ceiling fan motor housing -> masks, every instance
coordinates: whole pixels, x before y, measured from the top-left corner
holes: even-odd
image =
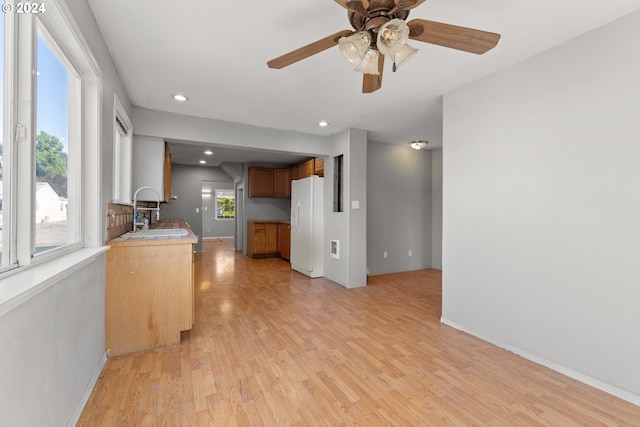
[[[348,10],[348,18],[353,28],[357,31],[367,30],[377,34],[379,27],[383,25],[387,22],[395,18],[405,20],[409,15],[409,10],[397,9],[394,0],[369,0],[369,6],[367,10],[363,8],[363,12],[352,10]],[[376,37],[371,38],[375,40]]]

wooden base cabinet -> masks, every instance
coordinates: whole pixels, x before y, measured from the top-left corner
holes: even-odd
[[[249,220],[247,223],[247,256],[254,258],[273,257],[281,256],[283,258],[289,260],[290,254],[290,221]]]
[[[277,223],[271,222],[258,222],[248,221],[247,248],[247,255],[250,257],[261,257],[278,256]]]
[[[106,255],[105,333],[106,347],[109,356],[115,356],[163,346],[179,344],[181,339],[181,331],[192,329],[194,318],[194,266],[193,241],[185,239],[183,244],[160,244],[155,245],[150,242],[119,242],[115,239]]]

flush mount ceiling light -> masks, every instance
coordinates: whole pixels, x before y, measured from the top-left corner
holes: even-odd
[[[209,150],[206,150],[204,153],[204,154],[209,156],[212,155],[213,155],[213,151]]]
[[[200,160],[199,163],[202,164],[206,164],[206,161],[204,160]]]
[[[318,126],[322,127],[326,127],[330,124],[328,122],[323,120],[323,121],[318,122]]]
[[[416,150],[420,150],[426,148],[428,141],[424,140],[416,140],[418,141],[413,141],[409,142],[410,147]]]
[[[381,88],[384,59],[388,56],[393,62],[393,72],[416,54],[418,50],[406,44],[409,39],[478,54],[482,54],[495,47],[500,38],[499,34],[421,19],[414,19],[407,22],[410,11],[425,2],[425,0],[334,0],[347,10],[347,17],[354,30],[342,30],[271,60],[266,64],[271,68],[280,69],[330,48],[337,44],[342,54],[357,72],[363,73],[362,93],[371,93]]]
[[[177,101],[184,102],[188,100],[189,99],[185,96],[181,94],[175,94],[171,96],[173,97],[172,98]]]

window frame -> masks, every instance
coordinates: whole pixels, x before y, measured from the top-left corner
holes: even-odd
[[[68,101],[68,133],[67,137],[68,148],[67,183],[68,199],[72,200],[71,210],[67,205],[67,243],[40,253],[36,249],[37,242],[35,229],[36,225],[35,216],[37,209],[35,198],[37,187],[37,180],[34,167],[32,184],[34,193],[33,221],[31,254],[34,262],[51,257],[58,256],[62,253],[77,249],[82,247],[82,232],[81,228],[82,206],[81,198],[82,184],[82,164],[80,160],[82,156],[82,134],[81,130],[82,114],[81,102],[82,98],[81,78],[74,63],[66,54],[60,43],[47,27],[44,21],[37,15],[35,21],[34,43],[39,36],[68,72],[68,87],[67,91]],[[37,136],[37,114],[33,116],[33,142]],[[18,158],[18,167],[26,167],[26,162]],[[34,101],[37,105],[37,95]],[[33,155],[35,163],[35,148]],[[35,87],[37,93],[37,82]],[[25,187],[22,191],[26,191]]]
[[[114,94],[113,133],[113,186],[112,203],[117,204],[121,204],[132,205],[132,149],[133,125],[117,94]]]
[[[15,278],[28,269],[36,269],[29,277],[48,276],[56,264],[67,269],[75,263],[84,262],[86,254],[104,252],[103,219],[101,213],[101,131],[102,75],[100,68],[65,3],[49,0],[45,14],[5,14],[4,85],[4,111],[3,148],[9,160],[3,173],[5,177],[3,195],[4,207],[9,206],[3,213],[3,243],[3,257],[8,256],[8,262],[0,268],[0,282],[6,282],[12,289]],[[73,191],[77,198],[76,224],[70,235],[74,239],[68,239],[68,244],[35,255],[35,192],[36,188],[35,165],[35,143],[36,129],[35,104],[36,78],[35,74],[37,30],[49,46],[64,63],[68,71],[70,66],[77,78],[73,90],[69,90],[74,101],[69,103],[70,113],[78,119],[68,130],[69,140],[73,132],[77,145],[73,158],[69,155],[69,168],[74,170],[74,177],[68,181],[69,191]],[[21,288],[23,294],[28,295],[28,291],[41,285],[28,278],[24,284],[6,292],[18,294],[17,288]],[[16,142],[16,128],[19,123],[24,125],[25,139]],[[11,297],[3,294],[0,284],[0,306]],[[82,251],[83,248],[99,248],[91,251]],[[72,110],[74,103],[78,109]],[[9,0],[4,3],[16,3]]]
[[[231,221],[235,220],[235,215],[236,197],[235,193],[233,189],[215,189],[214,194],[215,216],[215,221]],[[234,202],[234,217],[218,217],[218,194],[224,194],[226,198],[233,198]],[[231,193],[231,197],[227,196]]]

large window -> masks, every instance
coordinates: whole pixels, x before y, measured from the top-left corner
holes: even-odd
[[[36,14],[4,13],[0,18],[0,46],[2,53],[0,96],[0,123],[2,127],[0,140],[0,272],[51,260],[85,246],[98,248],[101,237],[98,217],[99,195],[99,69],[81,37],[77,37],[56,0],[51,0]],[[4,0],[5,11],[16,7],[17,1]]]
[[[35,246],[33,251],[36,254],[79,241],[77,207],[79,203],[73,183],[77,181],[74,175],[78,175],[73,162],[77,154],[74,128],[79,122],[76,103],[79,77],[53,39],[40,26],[36,39],[36,128],[35,149]]]

